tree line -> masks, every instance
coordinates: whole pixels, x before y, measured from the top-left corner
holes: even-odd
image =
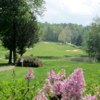
[[[70,23],[68,24],[56,24],[44,23],[39,24],[41,25],[41,29],[43,34],[42,33],[41,40],[46,41],[60,42],[65,43],[70,43],[75,45],[82,46],[85,34],[88,33],[89,33],[90,29],[91,30],[90,26],[84,26]]]

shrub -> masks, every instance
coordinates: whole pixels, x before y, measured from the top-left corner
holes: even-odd
[[[20,66],[31,67],[41,67],[42,65],[42,61],[37,58],[38,57],[30,56],[24,56],[26,57],[22,57],[18,59],[17,58],[16,65],[16,66]],[[23,66],[21,60],[23,59]]]

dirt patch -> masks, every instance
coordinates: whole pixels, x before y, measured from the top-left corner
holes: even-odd
[[[16,66],[3,66],[5,67],[0,67],[0,72],[3,71],[10,70],[14,68]]]
[[[48,44],[48,42],[43,42],[44,44]]]
[[[76,49],[74,50],[72,51],[74,52],[80,52],[80,49]]]
[[[73,50],[66,50],[66,52],[71,52]]]
[[[82,50],[78,49],[73,49],[75,50],[66,50],[66,52],[80,52]]]

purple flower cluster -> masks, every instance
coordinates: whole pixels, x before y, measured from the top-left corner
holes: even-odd
[[[34,77],[32,69],[29,69],[27,73],[26,79],[29,80],[33,79]]]
[[[96,97],[97,96],[86,95],[86,96],[81,99],[83,100],[97,100]]]
[[[58,81],[54,83],[53,90],[55,95],[58,96],[56,95],[61,95],[62,93],[62,89],[63,85],[64,85],[62,81]]]
[[[66,80],[65,77],[66,79],[66,74],[64,69],[63,69],[59,72],[56,74],[55,73],[53,70],[50,70],[49,74],[48,72],[48,78],[47,78],[42,91],[40,92],[39,92],[38,96],[36,96],[34,100],[97,100],[96,96],[93,96],[89,95],[83,96],[82,94],[84,91],[85,87],[85,83],[82,69],[81,68],[77,68]]]
[[[41,91],[37,94],[39,95],[35,97],[34,100],[48,100],[48,99],[45,95],[43,91]]]
[[[64,100],[66,100],[66,98],[70,100],[72,98],[75,100],[79,100],[79,99],[81,96],[84,90],[85,85],[84,76],[83,78],[83,73],[82,69],[79,68],[77,69],[71,74],[67,80],[65,80],[62,88],[63,96]]]
[[[66,77],[66,73],[64,69],[62,69],[58,74],[54,74],[56,73],[52,70],[50,70],[50,72],[48,74],[48,78],[52,84],[53,82],[54,84],[54,81],[62,80]]]
[[[46,81],[44,85],[43,89],[45,93],[50,94],[54,93],[53,91],[53,87],[52,84],[51,84],[49,79],[46,79]]]

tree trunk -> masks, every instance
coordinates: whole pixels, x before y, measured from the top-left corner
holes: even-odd
[[[10,49],[9,54],[9,62],[7,63],[12,64],[12,49]]]
[[[13,62],[15,65],[16,59],[16,49],[14,49],[13,52]]]
[[[16,35],[17,33],[15,19],[13,22],[13,61],[14,65],[16,61]]]

